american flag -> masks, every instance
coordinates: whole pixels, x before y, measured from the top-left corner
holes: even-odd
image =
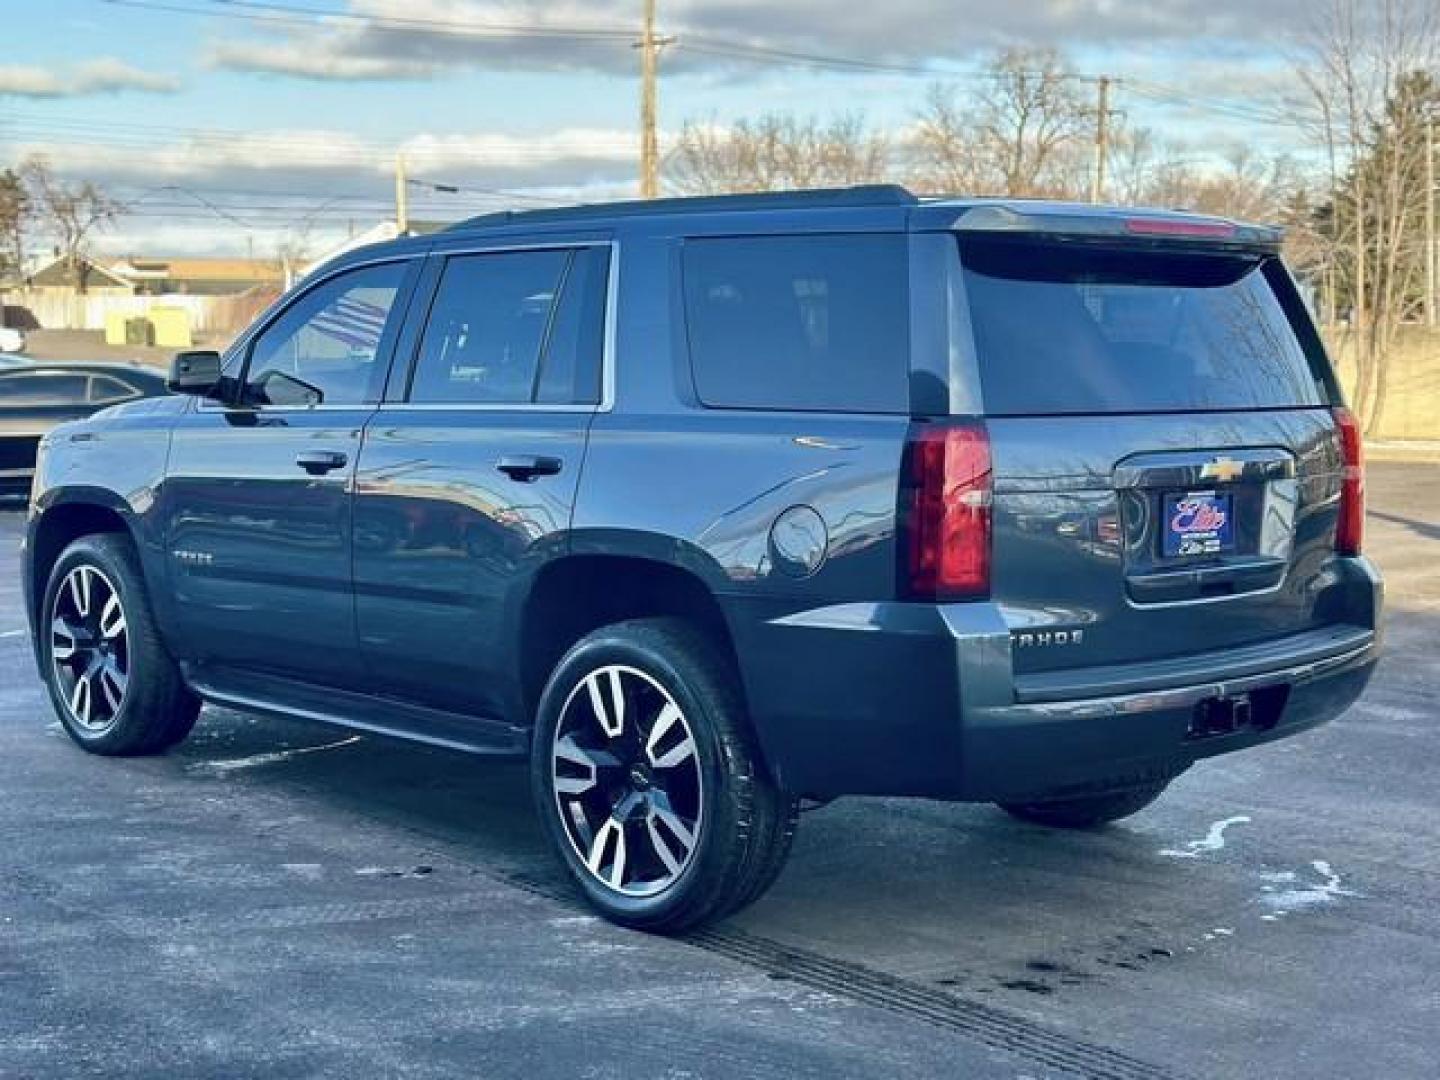
[[[373,351],[377,348],[385,323],[389,308],[346,295],[326,308],[309,323],[314,331],[340,341],[353,349]]]

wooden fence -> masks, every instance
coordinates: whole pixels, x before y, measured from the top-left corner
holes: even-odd
[[[7,320],[18,326],[29,329],[103,330],[109,316],[117,314],[125,318],[147,317],[153,307],[185,310],[192,333],[211,335],[233,334],[243,328],[280,293],[279,286],[258,286],[238,295],[202,296],[187,294],[140,296],[101,290],[80,294],[69,288],[31,288],[11,290],[0,295],[7,312]]]

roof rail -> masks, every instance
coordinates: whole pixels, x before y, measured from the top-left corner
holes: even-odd
[[[835,188],[622,201],[520,211],[499,211],[460,221],[448,227],[445,232],[504,226],[568,222],[621,217],[712,212],[912,205],[919,201],[907,188],[897,184],[877,184]]]

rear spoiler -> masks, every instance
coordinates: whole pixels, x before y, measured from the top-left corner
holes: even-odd
[[[1036,206],[1032,208],[993,203],[965,208],[948,228],[962,233],[1018,235],[1082,241],[1107,241],[1169,246],[1176,245],[1242,250],[1270,254],[1279,253],[1284,231],[1277,227],[1238,223],[1229,219],[1168,211],[1110,208]]]

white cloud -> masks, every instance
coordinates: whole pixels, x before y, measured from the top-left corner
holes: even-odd
[[[74,97],[130,90],[153,93],[175,93],[182,87],[179,80],[173,77],[143,70],[112,57],[103,57],[73,65],[68,69],[57,69],[20,65],[0,65],[0,94],[34,98]]]
[[[397,59],[380,56],[352,55],[328,42],[293,38],[280,41],[249,39],[214,44],[206,54],[206,63],[214,68],[270,74],[282,74],[327,81],[354,81],[428,78],[440,73],[441,66],[432,62]]]
[[[595,182],[633,174],[638,152],[634,132],[622,129],[576,128],[532,136],[492,132],[460,134],[417,134],[397,145],[383,145],[347,132],[324,129],[282,129],[197,135],[134,153],[119,152],[104,141],[16,141],[6,148],[17,161],[30,156],[43,156],[61,173],[108,183],[130,183],[156,186],[193,181],[257,185],[276,190],[298,187],[321,191],[328,184],[377,187],[379,181],[392,175],[397,151],[405,154],[412,175],[486,187],[551,186]]]

